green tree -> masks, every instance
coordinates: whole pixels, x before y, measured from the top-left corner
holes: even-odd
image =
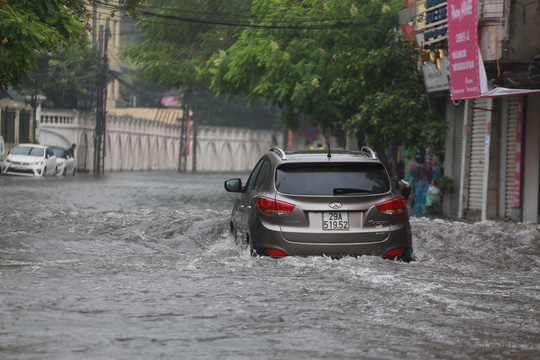
[[[204,85],[196,77],[199,70],[205,66],[210,56],[220,49],[226,49],[231,43],[238,28],[218,25],[222,23],[243,20],[243,15],[249,7],[251,0],[187,0],[183,1],[159,0],[152,0],[148,12],[144,12],[137,25],[142,29],[145,39],[143,44],[132,46],[122,52],[122,56],[130,58],[137,66],[142,67],[145,80],[159,83],[177,89],[195,89]]]
[[[359,49],[353,52],[340,54],[335,60],[340,64],[341,74],[335,80],[330,93],[341,99],[341,103],[348,113],[346,127],[350,133],[358,135],[359,142],[373,146],[384,159],[384,149],[388,149],[395,154],[398,147],[404,144],[413,148],[428,148],[436,150],[446,135],[446,124],[444,119],[438,115],[436,99],[430,100],[424,86],[423,75],[418,69],[418,50],[409,43],[392,33],[386,46],[376,49]]]
[[[0,0],[0,86],[5,89],[9,83],[17,87],[29,80],[28,71],[37,69],[37,60],[40,55],[57,53],[60,49],[66,48],[84,38],[85,30],[91,31],[90,22],[91,13],[88,6],[95,4],[102,4],[109,5],[109,0],[100,1],[94,0]],[[137,16],[138,12],[145,4],[147,0],[119,0],[117,5],[111,1],[110,11],[113,16],[118,11],[126,15]]]
[[[389,0],[353,0],[349,1],[335,0],[307,0],[303,1],[279,0],[254,0],[250,11],[256,26],[246,27],[232,46],[213,56],[199,76],[211,80],[211,86],[218,94],[231,95],[247,94],[249,100],[262,98],[281,108],[285,124],[292,129],[296,129],[302,116],[307,116],[324,129],[341,128],[344,120],[343,106],[340,98],[329,93],[333,83],[343,69],[335,61],[335,55],[357,48],[374,48],[382,46],[401,5],[401,1]]]
[[[98,70],[98,65],[99,57],[97,49],[89,48],[86,43],[80,45],[74,44],[60,50],[53,58],[47,57],[48,61],[41,74],[32,74],[35,80],[39,83],[42,90],[55,108],[78,108],[78,99],[86,94],[87,87],[95,87],[96,74]]]
[[[67,46],[69,41],[77,39],[83,32],[83,27],[80,21],[76,20],[70,10],[64,7],[63,3],[54,0],[34,1],[7,1],[0,3],[0,81],[4,88],[10,83],[17,86],[26,79],[28,70],[35,69],[37,56],[56,51],[59,45]]]
[[[204,124],[238,126],[241,121],[258,110],[259,119],[252,124],[241,124],[245,127],[254,127],[258,126],[271,127],[274,120],[272,114],[259,106],[255,109],[247,109],[241,102],[231,99],[225,103],[208,98],[208,80],[197,76],[200,71],[206,66],[211,56],[230,47],[244,24],[250,24],[252,20],[249,10],[252,0],[186,0],[181,2],[168,0],[153,0],[149,9],[143,15],[137,25],[142,30],[145,39],[142,44],[129,47],[122,52],[123,59],[127,58],[142,72],[144,81],[150,83],[158,83],[170,89],[183,92],[183,105],[194,110],[197,123]]]

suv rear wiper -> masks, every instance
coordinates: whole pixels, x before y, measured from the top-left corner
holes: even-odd
[[[363,194],[368,193],[372,193],[372,191],[370,190],[354,188],[334,188],[333,190],[333,194],[344,194],[361,193]]]

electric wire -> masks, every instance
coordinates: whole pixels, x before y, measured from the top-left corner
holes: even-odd
[[[194,23],[198,24],[217,25],[233,27],[254,28],[279,29],[304,30],[318,30],[335,29],[360,26],[366,26],[364,24],[353,22],[351,18],[319,19],[298,19],[291,22],[308,24],[306,25],[290,25],[282,20],[279,22],[273,20],[274,24],[260,24],[271,20],[251,20],[248,22],[235,21],[217,20],[209,20],[205,19],[174,15],[162,14],[145,10],[139,11],[143,15],[143,19],[137,21],[144,23],[150,21],[144,17],[161,19],[162,20],[168,20]],[[114,10],[122,10],[117,6],[107,5],[100,1],[95,2],[106,8],[110,8]],[[176,25],[173,23],[165,23],[157,22],[164,25]],[[319,24],[309,25],[313,23],[321,23]],[[254,23],[254,21],[259,21],[259,23]]]
[[[150,6],[150,7],[159,10],[165,10],[173,12],[185,13],[198,15],[202,15],[209,16],[207,15],[217,16],[221,16],[226,18],[231,16],[231,14],[219,13],[209,13],[200,11],[196,11],[180,9],[161,7]],[[242,15],[241,13],[248,10],[247,9],[234,13],[235,17],[241,18],[245,18],[251,22],[253,21],[270,20],[274,20],[274,17],[264,16],[257,15],[257,17],[250,15]],[[321,19],[317,19],[313,18],[306,21],[314,22],[329,21],[341,21],[350,20],[350,17],[342,17],[344,18]],[[295,23],[302,20],[296,19],[288,21],[283,20],[279,20],[284,23]]]

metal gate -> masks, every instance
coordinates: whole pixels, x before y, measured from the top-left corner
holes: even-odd
[[[472,125],[471,132],[471,148],[469,168],[469,184],[467,209],[481,211],[483,203],[483,189],[484,167],[486,139],[487,128],[488,108],[488,100],[485,98],[478,98],[474,100]]]
[[[19,143],[28,143],[32,142],[31,126],[32,116],[33,115],[32,111],[26,110],[21,110],[19,114]]]
[[[509,97],[508,114],[507,141],[506,172],[504,188],[505,194],[505,217],[511,217],[512,213],[512,208],[514,205],[514,188],[516,165],[516,148],[517,128],[518,106],[518,97]]]
[[[1,127],[1,134],[4,138],[5,143],[16,143],[15,133],[15,129],[16,111],[12,109],[6,107],[0,112],[1,120],[0,119]]]

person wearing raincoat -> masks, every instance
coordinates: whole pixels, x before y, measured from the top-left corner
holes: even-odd
[[[418,149],[415,154],[414,160],[410,167],[410,182],[414,190],[415,197],[413,209],[413,215],[418,215],[423,216],[427,214],[426,198],[429,187],[433,180],[437,180],[438,174],[438,168],[430,161],[426,159],[424,150]]]

